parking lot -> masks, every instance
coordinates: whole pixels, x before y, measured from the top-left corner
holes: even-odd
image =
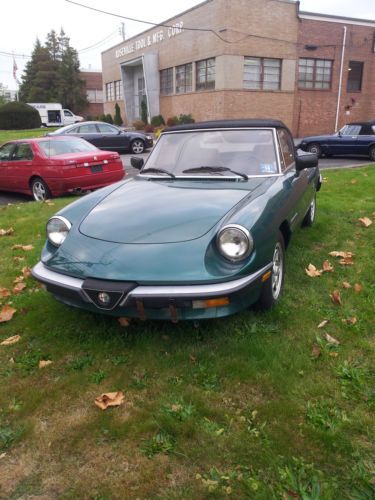
[[[319,160],[319,166],[321,170],[337,168],[349,168],[360,167],[369,164],[369,159],[365,157],[352,156],[343,158],[341,157],[327,159],[323,158]],[[0,205],[4,205],[10,203],[14,203],[27,202],[32,200],[31,198],[23,194],[0,192]],[[126,172],[126,176],[134,177],[138,171],[131,166],[130,163],[131,154],[120,155]],[[147,152],[137,156],[146,159],[149,157],[149,152]]]

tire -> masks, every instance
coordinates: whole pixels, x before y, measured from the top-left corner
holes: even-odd
[[[131,152],[134,154],[140,154],[144,152],[145,148],[145,144],[143,140],[141,139],[134,139],[131,143]]]
[[[316,197],[315,195],[313,199],[311,202],[309,209],[304,218],[302,222],[302,226],[307,227],[311,227],[314,223],[316,215]]]
[[[321,146],[317,143],[312,143],[308,145],[306,149],[307,149],[308,152],[316,154],[319,157],[317,158],[321,157],[322,151]]]
[[[51,193],[47,185],[43,179],[38,177],[39,178],[34,178],[31,183],[31,189],[32,195],[35,201],[37,201],[41,202],[51,198]]]
[[[261,294],[258,303],[258,308],[264,311],[271,309],[279,300],[283,288],[285,273],[285,249],[284,238],[279,230],[278,238],[275,244],[271,270],[271,276],[264,282]]]
[[[375,161],[375,146],[374,146],[370,148],[369,152],[369,156],[372,161]]]

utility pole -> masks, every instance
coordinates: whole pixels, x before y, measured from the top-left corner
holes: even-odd
[[[125,24],[126,23],[122,22],[119,28],[119,33],[122,37],[123,41],[125,41]]]

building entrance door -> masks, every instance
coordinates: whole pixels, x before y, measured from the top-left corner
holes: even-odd
[[[141,118],[142,112],[142,102],[146,100],[145,77],[139,77],[137,80],[137,88],[138,92],[136,95],[136,106],[138,109],[138,117]]]

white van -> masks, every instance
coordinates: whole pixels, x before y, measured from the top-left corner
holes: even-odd
[[[33,107],[39,112],[43,126],[47,127],[50,126],[52,127],[70,125],[78,122],[83,121],[83,117],[76,115],[68,109],[63,109],[61,104],[57,103],[26,103]]]

